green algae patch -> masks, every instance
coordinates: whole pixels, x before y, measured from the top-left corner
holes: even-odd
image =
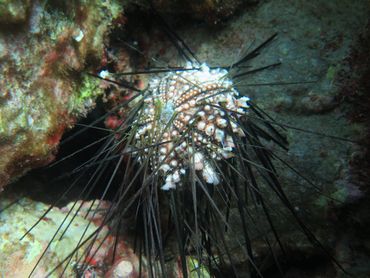
[[[208,271],[206,267],[202,264],[201,266],[199,263],[199,261],[192,257],[187,257],[187,262],[188,266],[189,276],[191,278],[203,277],[204,278],[210,278],[211,276]]]
[[[331,65],[333,66],[329,66],[327,70],[326,77],[329,81],[333,81],[339,69],[340,68],[336,65]]]
[[[105,92],[99,87],[100,81],[98,78],[86,75],[85,75],[80,83],[76,88],[75,91],[69,99],[68,108],[68,113],[75,115],[80,116],[86,113],[94,104],[97,97],[101,96]]]

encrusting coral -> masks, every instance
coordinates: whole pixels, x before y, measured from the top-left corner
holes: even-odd
[[[47,215],[43,213],[49,209],[48,205],[25,198],[18,198],[4,195],[0,198],[1,204],[0,210],[6,208],[0,215],[0,276],[19,278],[28,277],[32,272],[32,277],[103,277],[107,278],[120,277],[124,278],[147,277],[147,273],[144,269],[145,259],[141,261],[129,244],[122,236],[116,237],[111,233],[111,227],[107,225],[101,226],[104,221],[105,214],[111,205],[109,202],[96,200],[87,202],[78,201],[70,203],[62,208],[52,207]],[[168,270],[172,277],[182,277],[179,264],[175,263],[168,266]],[[190,278],[192,269],[198,268],[198,263],[193,257],[188,257]],[[210,277],[206,269],[201,267],[202,277]],[[80,251],[70,256],[77,246],[81,246]],[[30,229],[37,221],[38,223],[34,228]]]
[[[126,273],[129,264],[132,271],[123,277],[134,277],[132,273],[138,273],[139,259],[123,240],[119,240],[115,247],[115,237],[108,235],[109,229],[108,225],[100,228],[100,225],[104,218],[103,212],[109,208],[109,203],[96,201],[90,210],[92,201],[83,203],[79,202],[70,204],[60,209],[56,207],[52,208],[30,232],[25,235],[32,225],[37,222],[44,212],[48,209],[48,205],[25,198],[19,200],[9,208],[0,214],[0,250],[1,256],[0,265],[1,273],[7,277],[28,277],[56,231],[58,231],[56,238],[52,241],[40,263],[33,272],[34,277],[45,277],[66,258],[71,260],[64,271],[64,265],[57,268],[49,277],[59,277],[62,273],[64,278],[79,274],[79,267],[87,263],[88,267],[84,269],[83,277],[103,277],[103,273],[112,265],[113,248],[116,248],[115,263],[126,261]],[[95,239],[94,244],[90,250],[89,255],[84,255],[82,251],[70,258],[67,256],[82,242],[87,240],[84,246],[88,246],[92,239]],[[2,198],[2,208],[15,200]],[[88,238],[98,227],[100,231],[96,237]],[[81,205],[82,209],[75,215],[76,210]],[[70,212],[71,207],[75,209]]]
[[[11,3],[3,3],[0,7],[0,15],[10,15],[0,20],[0,60],[0,174],[0,190],[7,184],[30,169],[46,164],[53,160],[55,150],[65,129],[72,126],[78,117],[84,114],[94,106],[96,97],[103,92],[99,87],[99,81],[92,77],[84,76],[77,73],[86,70],[86,61],[98,63],[103,55],[104,41],[109,29],[110,24],[120,15],[121,9],[114,1],[102,1],[68,2],[68,4],[42,3],[38,1],[24,1],[18,5]]]

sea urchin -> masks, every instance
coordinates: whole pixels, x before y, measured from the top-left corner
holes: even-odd
[[[163,76],[154,78],[149,82],[148,91],[152,92],[144,99],[144,104],[135,123],[138,127],[134,143],[137,148],[144,148],[144,152],[139,156],[142,161],[151,150],[144,147],[153,144],[158,144],[158,154],[150,156],[152,171],[158,169],[164,178],[165,182],[161,189],[166,190],[175,188],[193,166],[196,171],[201,171],[203,179],[210,184],[218,184],[220,180],[212,161],[234,156],[233,150],[235,146],[231,132],[239,136],[246,136],[236,119],[247,114],[249,97],[239,97],[239,93],[233,88],[233,82],[229,79],[227,70],[219,68],[211,69],[203,63],[198,70],[190,65],[189,70],[185,70],[170,72]]]

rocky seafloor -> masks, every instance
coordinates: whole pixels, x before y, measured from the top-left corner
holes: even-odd
[[[355,277],[370,277],[370,267],[368,151],[369,93],[370,5],[369,1],[312,1],[266,0],[245,2],[235,1],[154,1],[154,5],[200,59],[211,66],[230,65],[259,43],[277,32],[277,37],[249,66],[255,67],[281,62],[279,68],[269,69],[241,79],[237,87],[279,122],[286,124],[289,150],[286,154],[276,150],[288,163],[319,187],[320,192],[282,165],[277,165],[284,187],[297,212],[321,241],[333,251],[333,255],[344,269]],[[118,72],[128,67],[136,68],[147,63],[154,57],[172,64],[180,63],[179,55],[149,16],[150,7],[143,1],[73,1],[61,4],[56,1],[1,1],[0,6],[0,58],[0,188],[6,188],[0,199],[0,277],[27,277],[68,210],[66,206],[78,197],[78,192],[72,192],[62,200],[63,205],[54,208],[24,239],[19,240],[66,187],[69,181],[54,182],[50,177],[49,169],[42,169],[26,174],[29,170],[49,164],[56,158],[62,134],[94,108],[107,85],[85,72],[95,72],[108,66],[106,60],[113,57],[115,61],[114,70]],[[345,273],[309,244],[289,219],[279,217],[278,212],[276,226],[290,255],[284,268],[285,277],[347,277]],[[102,251],[90,272],[85,272],[83,277],[137,277],[137,258],[128,244],[122,240],[120,247],[121,256],[113,263],[108,263],[112,251],[109,243]],[[48,252],[49,259],[44,259],[34,273],[35,277],[43,277],[70,252],[79,240],[85,226],[92,222],[90,229],[99,224],[79,216],[74,221],[75,225]],[[144,55],[138,55],[122,47],[116,39],[122,33],[127,42],[141,48]],[[268,249],[256,234],[253,239],[257,257],[267,253]],[[67,277],[78,276],[78,264],[71,261],[70,266],[63,275]],[[274,196],[269,196],[269,207],[282,206]],[[74,149],[66,142],[59,151],[67,153]],[[277,273],[266,270],[265,277],[277,277]],[[121,271],[115,271],[121,261],[127,262]],[[106,227],[99,236],[104,237],[110,228]],[[67,173],[52,172],[55,178]],[[227,238],[231,245],[239,238]],[[337,138],[346,138],[353,141],[344,141]],[[85,142],[79,142],[81,149]]]

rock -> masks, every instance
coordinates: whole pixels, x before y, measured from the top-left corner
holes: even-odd
[[[255,6],[260,0],[203,0],[188,1],[180,0],[162,0],[160,1],[153,1],[153,7],[157,10],[164,14],[168,15],[181,16],[189,17],[193,19],[204,21],[212,25],[219,23],[219,22],[229,18],[235,14],[239,13],[243,8],[248,7]],[[135,5],[138,2],[144,7],[150,9],[146,1],[135,1]]]
[[[306,96],[301,99],[300,106],[299,110],[300,110],[304,113],[308,113],[317,114],[325,112],[330,110],[336,107],[338,104],[335,100],[335,98],[331,96],[323,96],[319,94],[310,93],[309,96]]]
[[[0,2],[0,22],[4,24],[20,24],[25,22],[27,18],[31,5],[31,1],[29,0],[4,0]]]
[[[99,82],[94,78],[81,73],[90,70],[85,66],[88,63],[97,65],[103,56],[104,40],[112,21],[119,16],[121,9],[114,1],[90,1],[86,3],[75,2],[59,6],[55,4],[36,1],[2,1],[0,8],[0,89],[0,191],[7,184],[31,169],[48,163],[54,159],[55,152],[64,131],[72,126],[78,117],[84,115],[94,106],[95,98],[103,92],[99,87]],[[18,24],[11,27],[13,31],[9,33],[7,25]]]
[[[98,212],[93,218],[84,216],[84,210],[75,216],[76,208],[83,204],[85,208],[90,207],[91,202],[85,203],[79,202],[75,203],[75,210],[68,215],[69,209],[73,204],[61,209],[54,206],[28,234],[24,236],[27,231],[32,227],[49,207],[48,205],[25,198],[21,198],[0,214],[0,268],[4,277],[28,277],[56,231],[57,235],[49,247],[47,252],[34,272],[35,277],[44,277],[67,258],[77,245],[84,234],[82,242],[90,236],[99,226],[103,218]],[[106,237],[109,230],[109,226],[104,226],[99,233],[89,254],[94,254],[93,258],[87,255],[81,262],[76,259],[82,255],[82,247],[78,256],[73,256],[66,269],[63,277],[70,277],[77,274],[83,263],[87,263],[89,266],[86,272],[93,270],[98,277],[102,277],[104,271],[109,265],[108,261],[112,259],[112,252],[116,240],[111,236]],[[138,261],[132,250],[122,241],[118,241],[118,252],[129,261]],[[97,209],[101,211],[107,209],[108,204],[103,202],[95,201],[95,205],[92,209],[92,214]],[[1,200],[1,210],[16,200],[3,196]],[[60,266],[49,277],[58,277],[62,274],[64,266]],[[89,246],[90,238],[84,246]],[[69,224],[74,216],[73,223]],[[63,225],[58,229],[63,222]]]
[[[126,260],[121,260],[115,267],[113,271],[113,275],[110,277],[115,278],[121,278],[132,277],[134,270],[132,263]]]
[[[59,277],[69,277],[134,278],[147,276],[146,260],[143,256],[141,263],[139,258],[134,252],[122,235],[118,238],[110,235],[111,227],[107,225],[100,228],[104,220],[105,214],[112,204],[108,202],[96,200],[87,202],[79,201],[71,203],[62,208],[54,207],[44,216],[44,212],[49,209],[49,205],[26,198],[12,197],[5,194],[0,198],[1,203],[0,212],[0,273],[6,277],[22,278],[29,276],[46,248],[49,248],[32,274],[36,277]],[[176,262],[169,262],[168,271],[175,277],[181,277],[180,264]],[[195,259],[188,257],[188,265],[189,273],[199,266]],[[78,252],[72,256],[65,269],[66,260],[76,247],[80,243],[84,243]],[[203,266],[200,270],[204,277],[211,277]],[[100,230],[96,238],[91,236],[99,227]],[[42,217],[40,221],[34,228],[29,229]],[[50,242],[56,232],[56,237]],[[92,239],[95,240],[91,248]],[[89,250],[87,255],[84,250]],[[64,262],[62,266],[58,265]]]

